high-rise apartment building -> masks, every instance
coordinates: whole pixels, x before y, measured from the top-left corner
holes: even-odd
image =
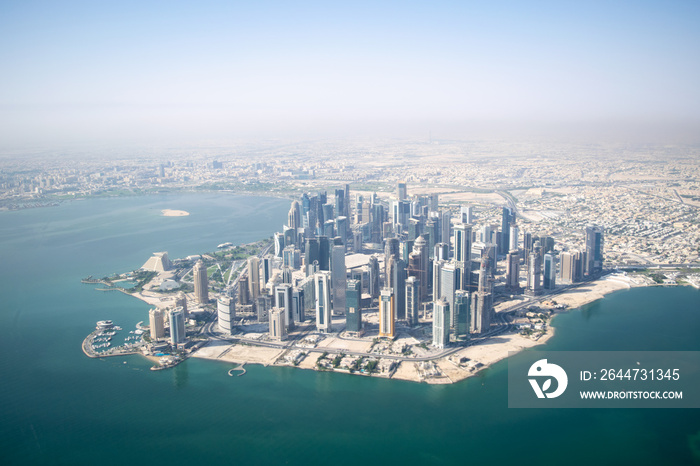
[[[235,301],[227,296],[220,296],[217,301],[217,311],[218,327],[220,331],[228,334],[232,334],[234,325],[233,325],[235,317]]]
[[[596,276],[602,273],[604,237],[602,226],[587,226],[585,232],[585,255],[584,272],[585,276],[590,277]]]
[[[449,343],[449,339],[450,327],[449,323],[450,317],[450,305],[444,298],[433,302],[433,346],[441,349],[446,347]]]
[[[284,310],[279,308],[273,307],[269,312],[269,333],[270,339],[276,340],[278,341],[285,340],[287,336],[287,327],[285,324]]]
[[[358,334],[362,333],[362,317],[361,294],[361,280],[347,280],[346,299],[346,331]]]
[[[248,258],[248,275],[249,295],[251,300],[255,301],[260,294],[260,262],[258,258],[254,256]]]
[[[405,289],[405,295],[406,317],[409,325],[412,326],[417,325],[419,321],[419,312],[421,300],[420,295],[420,286],[417,278],[413,276],[409,276],[406,280]]]
[[[209,302],[208,289],[208,280],[207,269],[203,262],[200,259],[195,265],[193,269],[194,283],[194,291],[197,302],[201,304],[206,304]]]
[[[379,336],[393,338],[394,336],[395,310],[394,305],[394,296],[392,288],[382,288],[380,295],[379,318]]]
[[[175,346],[182,343],[186,341],[185,321],[184,314],[182,309],[177,308],[169,311],[170,337],[171,335],[171,345]]]
[[[314,276],[316,319],[316,327],[318,332],[328,333],[332,332],[331,309],[331,286],[330,273],[326,272],[317,272]]]
[[[555,289],[556,265],[556,256],[548,253],[544,255],[544,264],[543,285],[544,290],[551,290]]]
[[[149,311],[149,320],[150,336],[152,340],[156,341],[161,339],[165,337],[164,319],[163,310],[155,308]]]

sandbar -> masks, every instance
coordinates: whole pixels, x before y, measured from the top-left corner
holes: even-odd
[[[181,210],[165,209],[161,210],[162,216],[170,217],[174,217],[189,216],[189,212]]]

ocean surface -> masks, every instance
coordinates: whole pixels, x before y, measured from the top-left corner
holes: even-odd
[[[245,243],[268,237],[286,221],[289,200],[221,194],[166,195],[72,201],[60,206],[0,213],[0,464],[124,465],[129,464],[436,464],[483,465],[700,464],[700,410],[508,409],[506,360],[459,384],[440,386],[286,368],[248,365],[244,377],[228,377],[229,364],[191,359],[171,370],[151,372],[149,362],[138,356],[89,360],[81,351],[81,342],[98,320],[111,319],[128,331],[147,316],[148,305],[122,294],[97,292],[94,286],[81,284],[80,278],[136,270],[156,251],[168,251],[171,259],[213,250],[221,242]],[[689,287],[624,290],[555,319],[556,334],[541,350],[700,350],[700,291]],[[160,211],[167,208],[189,211],[189,217],[162,217]]]

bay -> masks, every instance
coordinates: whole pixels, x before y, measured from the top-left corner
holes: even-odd
[[[110,318],[127,329],[147,317],[148,305],[120,293],[99,293],[79,278],[133,270],[145,262],[153,251],[167,250],[172,258],[211,251],[221,242],[245,243],[261,239],[280,229],[290,205],[287,200],[216,193],[97,199],[68,202],[56,207],[0,213],[0,374],[0,447],[2,464],[222,464],[345,464],[395,462],[410,464],[697,464],[700,452],[700,411],[694,410],[519,410],[507,408],[507,365],[504,361],[463,382],[447,387],[279,367],[248,366],[244,377],[228,377],[228,364],[191,359],[172,370],[151,372],[150,363],[139,357],[88,359],[79,347],[98,319]],[[590,305],[555,318],[556,335],[541,350],[700,350],[700,291],[687,287],[636,289],[618,292]],[[188,217],[162,217],[161,209],[187,210]]]

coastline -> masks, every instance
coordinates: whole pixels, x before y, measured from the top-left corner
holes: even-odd
[[[394,368],[389,364],[384,364],[381,371],[371,376],[432,384],[448,384],[455,383],[476,375],[481,371],[506,358],[523,350],[546,344],[555,334],[555,328],[547,325],[547,332],[535,339],[521,334],[516,330],[511,330],[459,350],[449,355],[423,361],[402,360]],[[212,360],[235,364],[259,364],[265,366],[275,365],[317,370],[317,357],[324,352],[342,355],[342,351],[328,346],[306,349],[307,355],[299,362],[294,364],[283,357],[292,352],[305,351],[300,348],[269,348],[219,341],[211,341],[191,355],[196,358]],[[559,314],[572,311],[603,298],[613,292],[647,285],[635,283],[616,275],[610,275],[594,281],[583,283],[577,287],[545,298],[568,307],[553,313],[552,320]],[[333,369],[325,368],[321,370],[362,375],[369,375],[342,369]],[[378,355],[375,358],[386,361],[397,361],[394,357]]]

